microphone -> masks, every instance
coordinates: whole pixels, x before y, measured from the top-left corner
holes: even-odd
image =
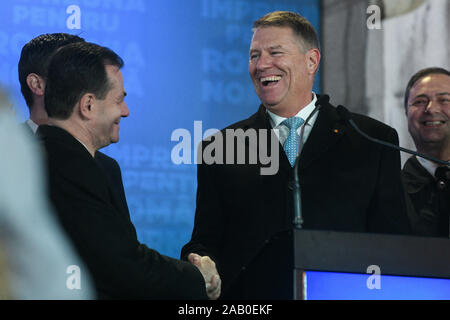
[[[294,177],[293,181],[294,218],[294,227],[298,229],[302,229],[303,221],[302,213],[301,194],[299,178],[298,172],[299,162],[300,155],[304,144],[303,142],[304,130],[306,126],[311,118],[320,108],[321,104],[328,103],[329,99],[329,95],[320,95],[315,104],[315,108],[307,118],[304,123],[301,129],[300,134],[299,144],[297,156],[294,165],[294,169],[293,173]]]
[[[432,161],[446,166],[450,166],[450,162],[441,160],[431,156],[424,154],[408,149],[377,139],[370,136],[360,130],[353,120],[351,115],[349,111],[343,106],[339,105],[336,109],[339,116],[344,120],[350,123],[351,126],[361,135],[367,139],[373,142],[401,151]]]

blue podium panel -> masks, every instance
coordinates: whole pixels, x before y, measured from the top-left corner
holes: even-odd
[[[427,278],[399,276],[364,274],[330,272],[306,271],[306,299],[309,300],[450,300],[450,279]]]

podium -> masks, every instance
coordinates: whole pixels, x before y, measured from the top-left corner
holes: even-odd
[[[444,285],[450,291],[450,239],[426,237],[380,234],[325,231],[319,231],[298,229],[293,231],[294,251],[294,291],[293,296],[295,300],[302,300],[307,298],[306,290],[307,286],[306,275],[308,271],[318,271],[335,272],[341,274],[351,273],[364,275],[367,279],[371,274],[366,273],[369,266],[377,266],[381,272],[381,276],[400,276],[430,278],[449,279]]]

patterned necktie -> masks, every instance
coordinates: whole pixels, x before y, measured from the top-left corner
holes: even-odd
[[[299,136],[297,133],[297,129],[304,123],[304,119],[297,117],[294,117],[286,119],[281,123],[285,125],[289,128],[289,134],[284,144],[284,149],[290,163],[293,168],[297,156],[299,141]]]

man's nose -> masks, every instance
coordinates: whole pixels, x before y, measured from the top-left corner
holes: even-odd
[[[441,107],[438,101],[434,99],[430,99],[426,107],[425,112],[428,113],[435,113],[439,111],[440,111],[440,107]]]
[[[121,117],[128,117],[130,113],[129,109],[126,103],[124,102],[123,101],[122,110]]]
[[[272,63],[272,59],[269,54],[266,53],[262,53],[259,58],[256,64],[256,69],[259,70],[263,70],[271,67]]]

